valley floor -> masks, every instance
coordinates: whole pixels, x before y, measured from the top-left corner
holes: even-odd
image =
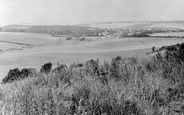
[[[17,67],[20,68],[35,68],[39,69],[41,64],[42,65],[48,62],[52,62],[55,67],[58,62],[64,64],[79,63],[84,62],[90,59],[95,59],[104,60],[111,60],[111,58],[118,56],[126,57],[137,56],[144,56],[148,52],[150,52],[153,46],[160,47],[166,45],[170,45],[184,42],[184,39],[180,38],[120,38],[122,39],[116,38],[97,39],[95,40],[89,41],[69,40],[69,41],[59,37],[53,37],[49,35],[43,34],[20,33],[0,32],[0,40],[3,41],[22,43],[32,45],[29,47],[23,46],[18,50],[0,51],[0,80],[6,75],[9,70]],[[0,46],[0,49],[5,48],[5,44],[9,49],[10,44],[5,43]]]

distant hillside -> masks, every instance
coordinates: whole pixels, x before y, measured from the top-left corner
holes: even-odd
[[[90,27],[74,26],[65,26],[53,25],[48,26],[44,25],[32,26],[14,25],[9,25],[11,26],[6,26],[2,28],[2,31],[11,32],[22,32],[39,33],[53,34],[66,35],[76,35],[80,36],[84,35],[91,36],[98,36],[99,34],[100,33],[105,31],[102,29],[94,28]]]

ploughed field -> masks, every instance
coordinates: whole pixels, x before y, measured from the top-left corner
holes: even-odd
[[[136,56],[144,56],[148,52],[150,52],[153,46],[158,47],[165,45],[170,45],[184,42],[184,39],[180,38],[152,38],[154,37],[148,38],[120,38],[122,39],[116,38],[110,38],[98,39],[90,41],[68,40],[63,39],[59,37],[53,37],[50,35],[42,34],[20,33],[7,33],[9,32],[4,33],[0,32],[0,41],[5,41],[9,43],[0,42],[0,50],[4,50],[0,52],[0,81],[5,76],[10,69],[17,68],[35,68],[39,69],[42,65],[48,62],[52,62],[54,68],[58,62],[63,64],[80,63],[84,62],[90,59],[99,59],[102,63],[104,59],[105,60],[109,60],[114,57],[119,56],[125,57]],[[11,49],[13,50],[6,50]]]

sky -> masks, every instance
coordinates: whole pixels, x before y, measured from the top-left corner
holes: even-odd
[[[167,20],[184,20],[184,0],[0,0],[0,26],[12,24],[48,24],[65,25],[82,24],[94,22],[122,21],[144,21]]]

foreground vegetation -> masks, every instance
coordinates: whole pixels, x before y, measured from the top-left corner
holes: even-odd
[[[156,54],[147,56],[142,58],[134,57],[126,59],[123,59],[119,56],[111,60],[111,62],[105,62],[101,63],[97,60],[90,60],[85,63],[76,64],[72,64],[68,67],[62,64],[58,64],[58,68],[52,69],[52,64],[50,63],[44,64],[39,72],[34,69],[25,69],[19,70],[18,68],[11,70],[3,80],[0,90],[0,114],[15,115],[69,115],[67,114],[76,115],[169,115],[182,114],[184,111],[184,77],[183,79],[184,71],[184,58],[184,44],[180,44],[175,48],[164,49],[165,53],[157,52]]]

